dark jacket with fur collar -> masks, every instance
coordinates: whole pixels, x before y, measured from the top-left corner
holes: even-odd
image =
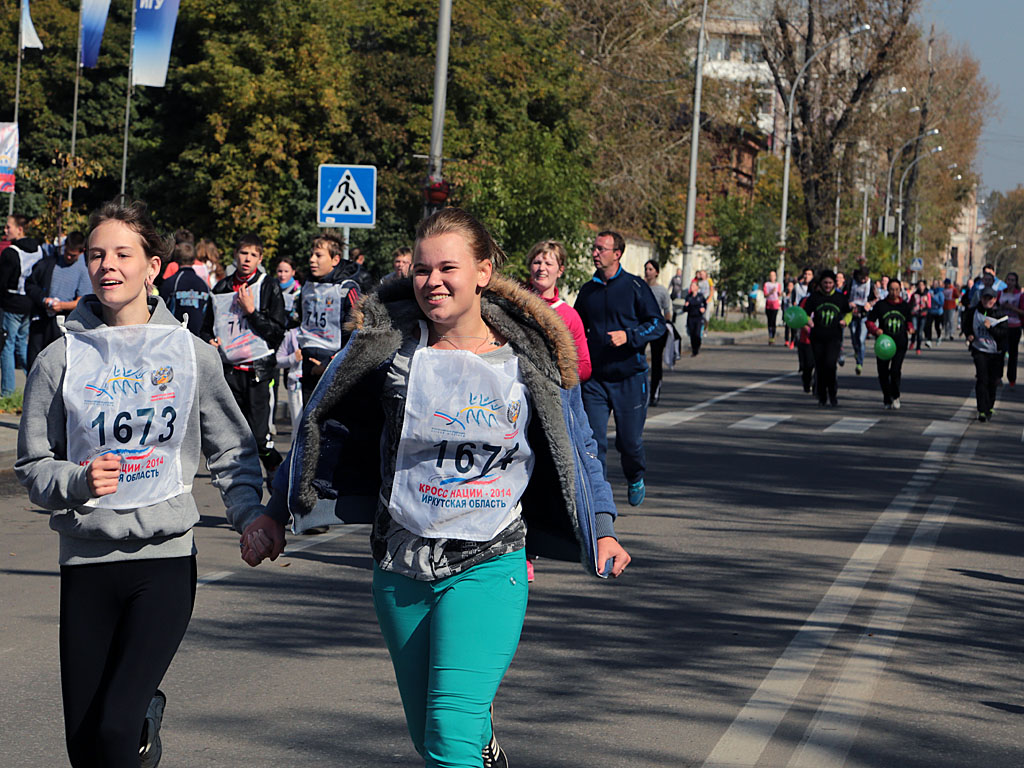
[[[530,393],[533,412],[528,436],[537,457],[532,478],[522,499],[523,517],[528,526],[527,549],[532,554],[563,559],[580,559],[590,572],[597,572],[596,538],[614,534],[612,522],[616,514],[611,490],[605,478],[579,392],[574,343],[563,321],[543,301],[511,280],[495,276],[482,298],[482,313],[488,324],[506,339],[518,357],[520,373]],[[353,314],[350,342],[333,360],[304,410],[289,459],[278,472],[268,512],[283,523],[291,512],[295,532],[326,524],[371,522],[378,503],[381,482],[379,445],[384,425],[380,397],[387,369],[405,334],[410,334],[424,316],[414,298],[411,279],[389,281],[377,292],[362,299]]]

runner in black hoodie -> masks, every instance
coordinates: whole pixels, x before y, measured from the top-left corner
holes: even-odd
[[[310,261],[310,279],[302,287],[299,308],[300,317],[299,344],[302,356],[302,379],[303,403],[309,403],[316,386],[330,362],[347,340],[349,334],[342,329],[360,295],[360,279],[364,271],[360,264],[343,259],[343,242],[333,235],[323,235],[314,239]]]
[[[885,298],[877,301],[867,315],[866,329],[875,337],[885,334],[893,338],[896,345],[896,354],[889,360],[876,359],[879,381],[883,396],[883,404],[886,409],[900,409],[900,389],[902,365],[909,346],[908,330],[913,333],[912,312],[909,303],[902,300],[900,280],[894,279],[889,282],[889,292]]]
[[[803,306],[810,319],[810,338],[817,376],[817,394],[819,405],[837,406],[837,368],[843,338],[844,316],[851,311],[847,297],[836,290],[836,274],[827,268],[819,273],[817,290],[804,300]]]
[[[984,287],[981,292],[978,304],[965,310],[963,317],[962,331],[968,342],[976,368],[976,396],[979,421],[983,422],[992,420],[997,387],[1002,377],[1004,356],[1008,334],[1005,310],[997,305],[998,294],[992,287]]]

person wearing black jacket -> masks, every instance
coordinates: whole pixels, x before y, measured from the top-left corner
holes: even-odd
[[[894,279],[890,281],[889,292],[884,299],[877,300],[867,315],[866,322],[867,330],[875,337],[885,334],[895,340],[896,352],[892,359],[886,360],[876,357],[879,382],[882,391],[884,408],[896,410],[900,409],[900,390],[902,366],[909,346],[908,331],[913,334],[912,311],[908,302],[902,300],[900,280]]]
[[[160,295],[173,315],[180,321],[185,321],[189,331],[200,337],[205,320],[207,309],[210,302],[210,290],[205,280],[197,275],[193,268],[195,261],[195,250],[193,245],[187,242],[183,242],[176,245],[173,252],[173,261],[179,265],[178,270],[171,276],[163,281],[159,288]]]
[[[803,306],[810,319],[810,339],[817,375],[816,386],[819,405],[837,406],[837,369],[843,338],[844,316],[851,311],[847,297],[836,289],[836,274],[831,270],[825,269],[819,273],[817,290],[804,300]]]
[[[7,396],[14,392],[16,366],[20,365],[27,372],[27,349],[32,303],[25,290],[25,284],[33,269],[43,257],[43,252],[37,240],[26,236],[27,218],[19,213],[7,217],[4,234],[11,244],[0,253],[0,306],[3,310],[3,329],[5,338],[0,357],[0,394]]]
[[[69,234],[60,252],[45,257],[38,262],[25,282],[25,291],[32,303],[26,362],[30,370],[41,351],[61,335],[61,323],[77,305],[80,298],[93,293],[91,282],[82,257],[85,247],[85,236],[77,231]]]
[[[700,291],[696,281],[691,281],[689,291],[684,300],[683,311],[687,317],[686,324],[691,347],[691,356],[699,355],[702,339],[702,329],[707,307],[707,301]]]
[[[1007,313],[997,305],[998,293],[992,288],[987,286],[981,290],[979,300],[976,305],[965,310],[962,323],[962,331],[967,340],[976,367],[976,397],[979,422],[989,421],[993,418],[997,387],[1002,377],[1004,356],[1008,334]]]
[[[259,236],[251,234],[242,237],[235,247],[235,271],[214,285],[200,337],[220,350],[227,382],[256,440],[261,460],[268,473],[268,483],[282,459],[277,450],[268,444],[270,415],[270,384],[276,372],[276,350],[285,336],[286,316],[283,297],[277,280],[259,269],[262,260],[263,246]]]
[[[334,235],[321,235],[314,239],[310,260],[310,279],[302,286],[299,307],[299,327],[298,340],[302,358],[302,380],[303,402],[310,402],[313,392],[333,358],[347,342],[349,333],[343,328],[362,292],[360,281],[365,272],[361,264],[343,259],[343,243]]]
[[[618,232],[602,231],[596,238],[592,250],[596,270],[593,278],[581,287],[574,307],[582,319],[592,363],[592,377],[582,385],[583,402],[598,448],[598,456],[606,471],[607,428],[610,415],[614,410],[616,421],[616,443],[627,482],[629,504],[637,507],[645,498],[645,454],[642,439],[649,395],[645,346],[666,333],[665,319],[650,288],[642,279],[623,270],[620,263],[625,246],[624,238]]]

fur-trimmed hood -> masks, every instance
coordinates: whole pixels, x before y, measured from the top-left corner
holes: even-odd
[[[547,303],[512,279],[495,275],[482,295],[482,314],[486,322],[509,341],[517,355],[525,355],[547,375],[566,390],[579,383],[575,344],[564,322]],[[412,278],[389,280],[376,292],[364,296],[353,310],[351,319],[346,325],[347,330],[358,330],[361,334],[394,331],[405,332],[425,316],[415,300]]]

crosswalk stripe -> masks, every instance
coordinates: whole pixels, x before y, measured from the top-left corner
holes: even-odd
[[[694,420],[703,414],[702,412],[682,411],[668,411],[646,419],[646,426],[661,427],[670,427],[682,423]]]
[[[824,430],[825,433],[832,434],[862,434],[876,424],[880,420],[876,418],[866,418],[844,417]]]
[[[729,426],[730,429],[739,429],[753,431],[767,431],[781,422],[790,419],[792,415],[784,414],[758,414],[746,418],[734,423]]]
[[[967,428],[969,422],[962,420],[934,420],[924,429],[923,436],[947,436],[956,438],[962,436]]]

